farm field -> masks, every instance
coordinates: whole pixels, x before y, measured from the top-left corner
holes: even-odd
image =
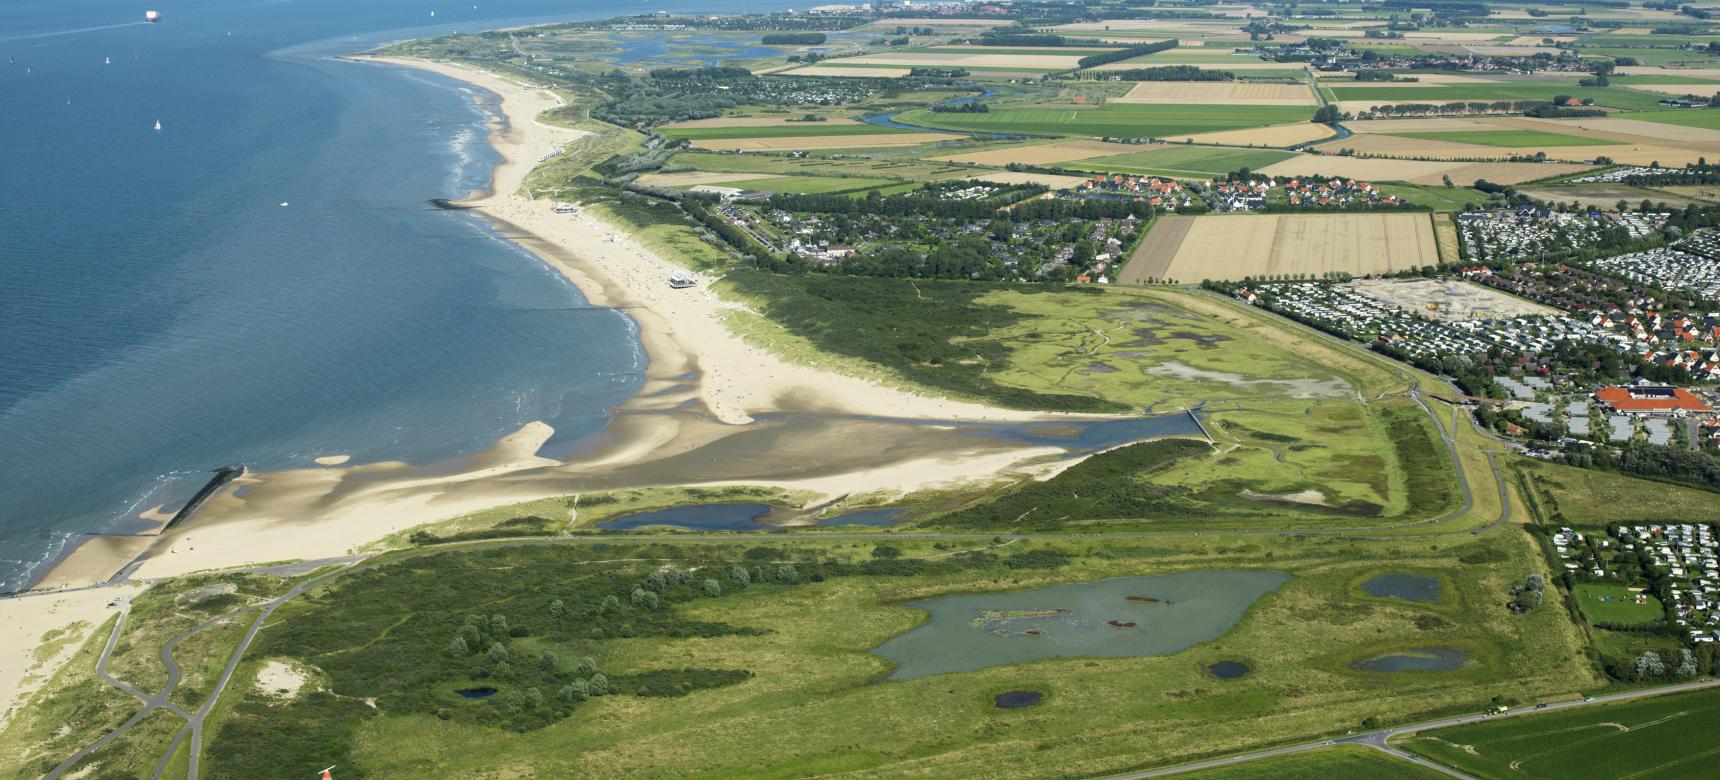
[[[1593,98],[1598,105],[1627,110],[1650,110],[1658,108],[1659,96],[1619,87],[1581,87],[1573,80],[1528,80],[1508,82],[1423,85],[1418,83],[1399,86],[1384,85],[1334,84],[1327,85],[1337,101],[1347,104],[1354,102],[1421,103],[1444,103],[1458,101],[1550,100],[1557,95],[1568,95],[1579,99]]]
[[[1720,110],[1697,109],[1697,110],[1656,111],[1631,113],[1622,117],[1630,120],[1650,122],[1711,130],[1720,130]]]
[[[660,130],[664,136],[671,139],[684,139],[693,141],[758,138],[882,135],[898,134],[912,132],[873,124],[859,123],[798,122],[785,124],[728,126],[665,127]]]
[[[782,71],[782,75],[797,76],[871,78],[899,78],[907,76],[912,70],[908,67],[854,65],[835,65],[822,62],[814,65]]]
[[[1613,209],[1621,198],[1635,205],[1645,199],[1658,203],[1664,202],[1671,206],[1683,206],[1694,203],[1712,202],[1718,194],[1699,188],[1641,187],[1618,185],[1582,184],[1522,188],[1522,192],[1531,197],[1552,202],[1567,203],[1574,201],[1586,206]]]
[[[1460,186],[1447,187],[1434,185],[1424,185],[1401,183],[1376,184],[1384,194],[1397,196],[1412,203],[1428,207],[1438,211],[1459,211],[1472,204],[1485,204],[1489,199],[1487,195],[1470,187]]]
[[[1658,621],[1664,618],[1662,603],[1652,594],[1636,592],[1622,585],[1582,582],[1573,587],[1573,593],[1580,608],[1591,623],[1607,623],[1626,626]]]
[[[1402,742],[1401,746],[1480,778],[1558,778],[1579,777],[1686,778],[1707,775],[1715,749],[1691,737],[1720,729],[1720,692],[1700,691],[1487,721],[1423,733]]]
[[[1076,140],[997,148],[989,150],[928,158],[932,160],[1002,167],[1014,162],[1038,165],[1046,165],[1135,152],[1141,150],[1143,146],[1093,140]]]
[[[1336,134],[1329,126],[1311,122],[1296,122],[1286,124],[1244,129],[1196,134],[1186,137],[1195,143],[1234,146],[1293,147],[1333,138]]]
[[[1267,167],[1260,172],[1275,175],[1306,175],[1311,174],[1352,177],[1369,181],[1400,181],[1418,184],[1443,184],[1443,177],[1448,176],[1457,184],[1468,185],[1479,179],[1502,184],[1515,184],[1566,175],[1590,169],[1595,166],[1575,163],[1475,163],[1459,161],[1419,160],[1404,160],[1384,158],[1359,158],[1324,154],[1320,155],[1300,155]]]
[[[1191,82],[1150,81],[1136,83],[1124,96],[1109,100],[1110,104],[1211,104],[1292,106],[1313,105],[1317,102],[1311,90],[1306,84],[1293,84],[1195,81]]]
[[[1349,214],[1263,214],[1161,217],[1131,258],[1123,281],[1152,278],[1186,283],[1212,279],[1235,280],[1250,277],[1305,274],[1316,277],[1336,271],[1357,275],[1398,271],[1438,264],[1438,254],[1428,214],[1422,213],[1353,213]]]
[[[1219,130],[1229,130],[1305,120],[1311,116],[1311,109],[1277,106],[1108,105],[1093,109],[1019,109],[997,108],[983,114],[939,114],[924,110],[908,111],[898,118],[903,123],[929,127],[988,132],[1123,137],[1154,137],[1180,140],[1184,135]]]
[[[1514,148],[1540,148],[1570,146],[1590,146],[1611,144],[1615,142],[1577,136],[1530,130],[1475,130],[1455,132],[1399,132],[1391,134],[1400,137]]]
[[[1367,747],[1352,745],[1340,745],[1332,747],[1179,775],[1190,780],[1257,780],[1262,777],[1277,780],[1375,780],[1388,777],[1400,780],[1441,780],[1447,776],[1436,770],[1397,758]]]
[[[1224,174],[1244,167],[1256,170],[1292,157],[1293,153],[1270,150],[1253,150],[1175,145],[1149,146],[1147,151],[1078,161],[1070,167],[1086,170],[1206,178]]]
[[[805,135],[700,139],[693,142],[695,148],[713,150],[790,150],[909,146],[958,139],[959,135],[941,133],[894,132],[882,133],[822,135]]]

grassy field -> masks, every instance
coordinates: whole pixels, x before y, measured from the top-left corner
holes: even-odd
[[[1459,211],[1469,204],[1486,204],[1489,200],[1487,195],[1471,187],[1461,186],[1448,187],[1433,185],[1422,185],[1398,183],[1377,184],[1382,193],[1396,196],[1409,202],[1430,207],[1437,211]]]
[[[1374,780],[1387,777],[1403,780],[1439,780],[1447,776],[1435,770],[1361,746],[1340,745],[1290,755],[1179,775],[1190,780],[1257,780],[1262,777],[1277,780]]]
[[[1268,106],[1130,105],[1116,104],[1101,108],[1065,109],[1026,109],[996,108],[981,114],[938,114],[925,110],[909,111],[897,118],[906,124],[980,132],[1123,137],[1166,137],[1213,131],[1248,128],[1308,120],[1312,115],[1312,108]]]
[[[1244,168],[1257,169],[1295,156],[1288,152],[1192,146],[1171,146],[1150,151],[1085,160],[1064,166],[1081,170],[1208,178]]]
[[[1579,583],[1574,587],[1573,592],[1581,609],[1591,622],[1609,623],[1627,626],[1661,620],[1665,616],[1661,602],[1651,594],[1643,593],[1643,603],[1637,603],[1637,594],[1624,586],[1598,583]]]
[[[666,128],[662,130],[663,136],[676,140],[708,140],[748,138],[809,137],[890,134],[908,132],[899,129],[867,124],[828,124],[809,122],[788,125],[719,127],[698,127]]]
[[[872,178],[841,177],[784,176],[761,179],[751,179],[720,186],[731,186],[749,190],[796,194],[811,194],[867,190],[897,183],[897,180]]]
[[[254,765],[313,771],[332,762],[367,777],[494,772],[504,775],[770,777],[894,774],[909,766],[930,776],[1092,776],[1353,729],[1365,717],[1397,722],[1480,707],[1492,695],[1549,695],[1594,682],[1575,657],[1575,634],[1556,609],[1510,616],[1494,595],[1539,559],[1521,534],[1403,544],[1393,541],[1204,538],[1017,543],[965,561],[949,543],[900,539],[885,557],[871,544],[760,541],[758,545],[626,546],[584,550],[536,548],[435,555],[355,578],[283,610],[260,641],[258,655],[308,665],[321,691],[273,703],[249,685],[255,662],[241,669],[232,716],[212,727],[205,765],[217,777]],[[888,664],[867,650],[922,620],[899,602],[950,592],[1007,590],[1114,576],[1260,567],[1293,575],[1221,638],[1167,656],[1050,660],[879,684]],[[451,692],[474,681],[402,666],[403,677],[379,677],[400,664],[436,656],[466,615],[501,615],[518,630],[508,642],[515,676],[543,652],[567,659],[588,655],[611,680],[634,680],[656,669],[725,669],[751,673],[737,683],[658,694],[610,696],[508,710],[502,704],[525,683],[492,676],[483,683],[502,690],[489,700],[466,701]],[[651,617],[623,599],[617,617],[587,619],[593,581],[625,588],[659,568],[786,560],[803,572],[827,571],[821,581],[758,585],[712,597],[676,596]],[[1451,604],[1430,605],[1354,600],[1348,584],[1371,570],[1434,570],[1457,586]],[[1430,642],[1465,648],[1477,663],[1453,672],[1385,674],[1351,670],[1350,661],[1386,650]],[[996,710],[990,697],[1017,688],[1043,691],[1045,702],[1023,710]],[[1219,659],[1242,659],[1255,671],[1241,680],[1217,681],[1203,667]],[[1460,564],[1456,559],[1485,548],[1502,562],[1485,566]],[[568,621],[545,614],[554,598],[565,599]],[[630,622],[637,637],[609,632],[620,621]]]
[[[1545,520],[1552,523],[1589,527],[1603,526],[1611,522],[1711,522],[1720,521],[1720,498],[1714,493],[1680,486],[1663,484],[1605,471],[1577,468],[1544,462],[1523,460],[1516,467]],[[1643,496],[1653,496],[1652,501],[1644,501]]]
[[[1627,114],[1622,118],[1714,130],[1720,130],[1720,110],[1712,109],[1688,109],[1668,111],[1650,111]]]
[[[1693,737],[1720,727],[1720,692],[1703,691],[1469,724],[1420,734],[1400,745],[1480,778],[1557,778],[1580,777],[1679,778],[1711,776],[1715,747]]]
[[[1478,130],[1475,131],[1390,133],[1395,136],[1428,140],[1475,144],[1488,146],[1522,148],[1605,145],[1617,142],[1556,133],[1528,130]]]

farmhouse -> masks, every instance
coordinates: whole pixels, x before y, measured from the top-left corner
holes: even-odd
[[[1708,412],[1712,409],[1698,397],[1686,389],[1677,387],[1646,385],[1604,387],[1594,393],[1594,398],[1616,412],[1624,414],[1680,414],[1686,412]]]

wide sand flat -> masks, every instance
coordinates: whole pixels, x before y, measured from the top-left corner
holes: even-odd
[[[1142,104],[1286,105],[1314,105],[1316,100],[1312,90],[1305,84],[1193,81],[1187,82],[1149,81],[1136,83],[1124,96],[1110,100],[1115,103]]]
[[[964,137],[958,134],[936,133],[884,133],[876,134],[776,137],[727,139],[702,139],[691,142],[694,148],[723,151],[730,150],[773,150],[828,149],[908,146],[956,139]]]
[[[1264,214],[1161,217],[1133,256],[1122,278],[1147,277],[1186,283],[1214,279],[1240,279],[1249,276],[1348,273],[1357,275],[1405,270],[1439,263],[1430,217],[1424,213],[1363,213],[1359,214]]]

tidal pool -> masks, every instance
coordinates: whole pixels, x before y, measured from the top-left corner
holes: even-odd
[[[1463,651],[1446,647],[1423,647],[1392,653],[1355,661],[1351,664],[1352,668],[1372,671],[1387,672],[1449,671],[1462,668],[1468,663],[1469,654]]]
[[[849,512],[817,521],[817,526],[891,526],[904,510],[899,508],[876,508]]]
[[[669,526],[695,530],[740,531],[759,531],[773,528],[757,522],[772,508],[766,503],[730,503],[683,506],[630,514],[599,523],[598,527],[604,529],[635,529],[650,526]]]
[[[492,687],[477,687],[457,690],[456,693],[463,698],[472,699],[480,699],[489,697],[497,693],[497,689]]]
[[[1367,594],[1378,597],[1388,597],[1420,602],[1438,602],[1440,587],[1439,579],[1431,576],[1395,572],[1378,575],[1364,582],[1361,587]]]
[[[1250,667],[1243,663],[1229,660],[1224,660],[1212,664],[1207,667],[1208,671],[1220,680],[1231,680],[1240,678],[1249,673]]]
[[[888,679],[907,679],[934,674],[970,671],[1049,658],[1154,656],[1170,654],[1222,635],[1261,597],[1291,579],[1286,573],[1252,570],[1212,570],[1143,577],[1125,577],[1017,591],[943,596],[906,603],[930,614],[927,622],[876,647],[873,652],[896,664]]]
[[[994,705],[998,708],[1010,709],[1031,706],[1040,703],[1043,699],[1043,693],[1036,691],[1027,691],[1015,690],[996,695],[994,699]]]

